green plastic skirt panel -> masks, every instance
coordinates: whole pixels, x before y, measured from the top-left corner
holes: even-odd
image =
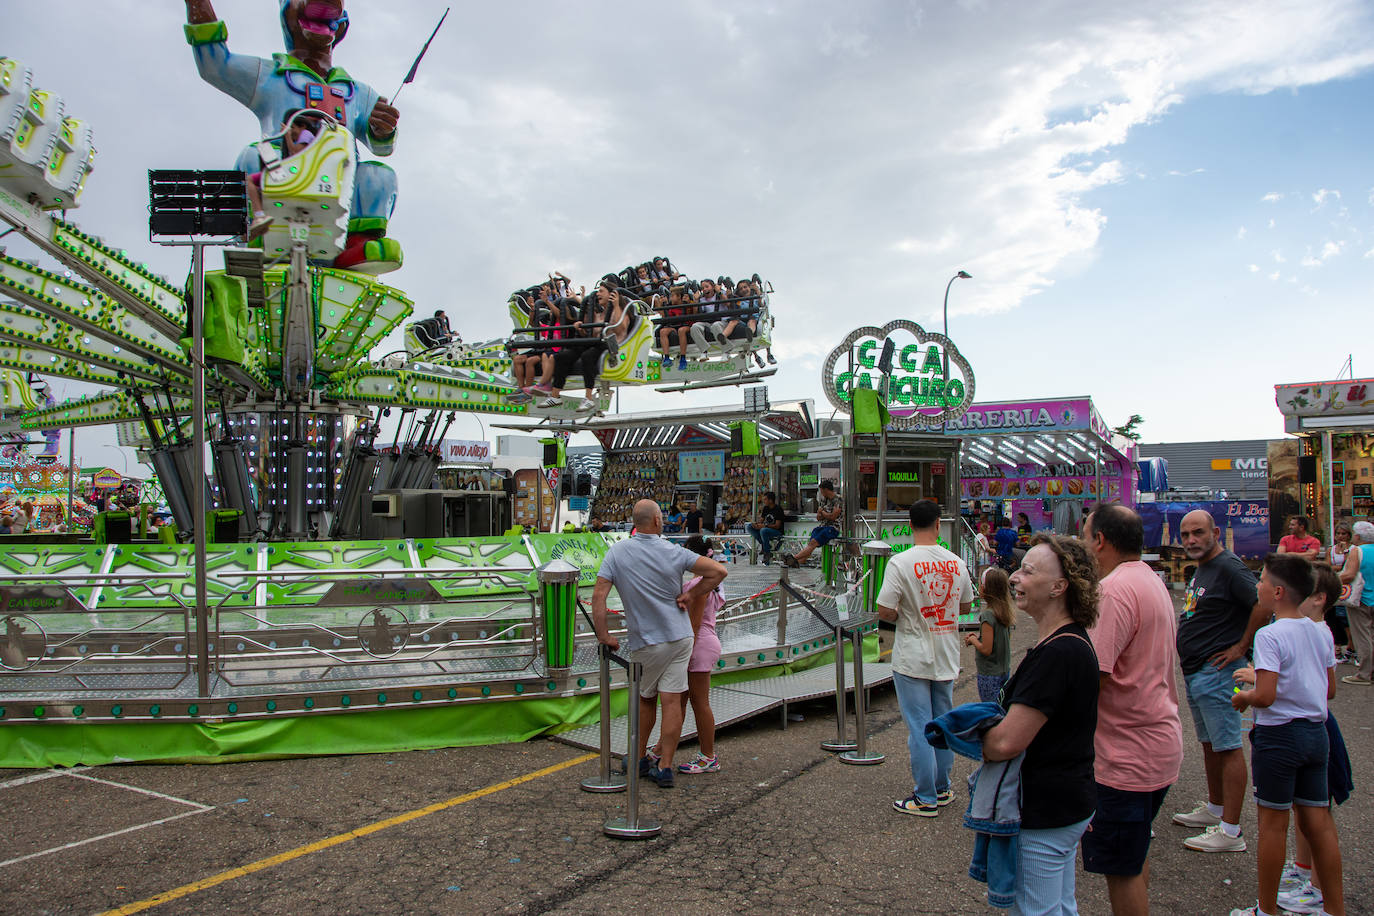
[[[595,723],[599,716],[599,698],[596,692],[578,696],[456,704],[451,706],[370,710],[364,712],[206,723],[158,722],[6,724],[0,727],[0,768],[37,768],[103,765],[117,763],[222,763],[313,756],[394,752],[518,742]],[[834,663],[834,649],[789,664],[723,673],[712,678],[715,684],[727,684],[778,676]],[[627,690],[612,691],[612,716],[626,715]],[[864,638],[864,660],[876,661],[879,653],[877,633]]]

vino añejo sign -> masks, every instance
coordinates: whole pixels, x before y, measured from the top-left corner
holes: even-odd
[[[963,415],[973,403],[975,379],[969,363],[948,338],[941,334],[927,331],[913,321],[898,319],[879,327],[868,326],[855,329],[829,354],[824,364],[822,381],[827,398],[838,411],[852,415],[853,390],[860,388],[882,389],[883,375],[878,367],[885,342],[893,341],[893,356],[891,369],[887,377],[884,398],[892,418],[891,427],[899,429],[926,429],[940,426]],[[947,361],[949,377],[944,376]]]

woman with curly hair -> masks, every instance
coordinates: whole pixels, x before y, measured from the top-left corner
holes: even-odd
[[[1021,817],[1014,896],[1018,914],[1076,914],[1075,883],[1075,850],[1095,810],[1094,749],[1099,679],[1098,662],[1086,630],[1096,622],[1098,611],[1098,574],[1094,557],[1081,539],[1039,534],[1011,579],[1013,602],[1036,622],[1038,638],[1002,691],[1006,717],[983,735],[983,753],[987,760],[1009,760],[1024,752],[1021,768]]]

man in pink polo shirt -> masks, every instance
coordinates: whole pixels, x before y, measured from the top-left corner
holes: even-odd
[[[1100,677],[1098,721],[1095,737],[1095,775],[1098,797],[1097,811],[1081,842],[1084,870],[1105,875],[1114,916],[1144,916],[1149,913],[1148,858],[1152,824],[1168,790],[1178,778],[1183,755],[1182,734],[1174,672],[1177,663],[1176,620],[1169,592],[1153,570],[1139,558],[1144,544],[1141,518],[1127,507],[1111,504],[1098,507],[1088,519],[1083,535],[1095,553],[1101,574],[1099,621],[1090,633],[1098,658]]]

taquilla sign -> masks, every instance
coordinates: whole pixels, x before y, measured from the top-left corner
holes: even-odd
[[[892,340],[894,357],[883,396],[892,417],[891,427],[901,429],[924,429],[948,423],[963,415],[973,403],[975,378],[968,362],[949,339],[942,334],[926,331],[915,322],[899,318],[880,327],[867,326],[854,329],[828,356],[823,367],[822,382],[828,399],[838,411],[852,415],[853,391],[860,388],[880,390],[884,383],[878,365],[885,343]],[[947,361],[949,377],[944,376]]]

